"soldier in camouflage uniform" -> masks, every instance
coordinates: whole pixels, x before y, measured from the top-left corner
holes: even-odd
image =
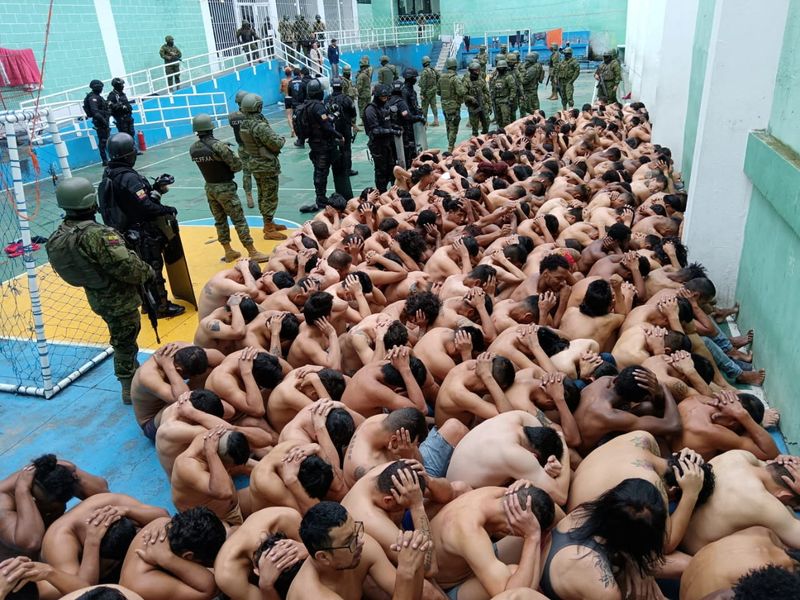
[[[304,15],[300,14],[295,21],[294,26],[296,49],[303,52],[307,55],[310,48],[311,29],[309,24],[306,20]]]
[[[616,95],[619,85],[623,81],[621,65],[618,60],[618,53],[616,49],[610,50],[611,58],[610,68],[613,78],[611,87],[608,91],[609,95],[609,103],[619,102]]]
[[[499,128],[503,129],[507,125],[512,122],[511,115],[511,98],[516,92],[516,82],[513,76],[508,70],[508,65],[507,61],[503,60],[498,62],[495,70],[490,81],[490,94],[495,112],[495,120]]]
[[[487,48],[486,45],[480,45],[478,54],[476,55],[475,60],[479,63],[481,71],[481,76],[485,79],[487,72],[488,55],[486,52]]]
[[[242,256],[230,246],[230,229],[228,223],[229,216],[235,227],[239,240],[248,252],[251,260],[265,262],[270,258],[256,249],[237,193],[237,186],[234,180],[235,173],[242,169],[242,161],[231,149],[228,144],[215,139],[213,135],[213,124],[209,115],[201,114],[193,118],[193,130],[200,138],[190,146],[189,154],[192,160],[198,167],[205,181],[205,190],[210,209],[213,216],[219,241],[225,251],[224,261],[233,262]]]
[[[243,98],[241,107],[245,117],[241,124],[240,133],[243,143],[249,156],[248,160],[251,173],[256,182],[258,193],[258,206],[264,220],[263,232],[265,240],[284,240],[287,236],[281,232],[287,228],[272,221],[278,205],[278,181],[280,170],[278,155],[286,140],[272,130],[266,118],[261,113],[263,106],[263,98],[254,94],[248,94]]]
[[[565,110],[574,106],[574,83],[580,73],[580,67],[578,62],[573,56],[572,48],[567,47],[563,53],[565,58],[559,65],[557,71],[559,82],[559,93],[561,97],[562,108]]]
[[[169,91],[177,90],[180,86],[180,67],[179,62],[182,57],[182,53],[174,44],[174,40],[173,36],[165,36],[165,43],[161,47],[159,53],[165,64],[165,73],[167,77],[167,83]]]
[[[396,66],[389,63],[390,59],[387,55],[383,55],[380,59],[381,66],[378,70],[377,75],[377,83],[391,86],[393,82],[399,78]]]
[[[558,99],[558,82],[557,78],[558,74],[558,65],[561,61],[558,44],[553,43],[550,47],[551,54],[548,60],[549,68],[549,72],[548,74],[552,90],[551,95],[546,99],[550,100],[554,100]]]
[[[279,22],[278,29],[281,41],[288,46],[293,47],[295,42],[294,28],[292,24],[289,20],[289,15],[284,15],[282,20]]]
[[[352,79],[352,69],[350,65],[345,65],[342,70],[342,75],[341,79],[342,83],[342,91],[345,95],[349,96],[357,107],[358,101],[358,92]]]
[[[500,52],[496,55],[495,60],[495,67],[502,60],[507,62],[508,58],[508,49],[507,44],[502,44],[500,48]]]
[[[509,71],[514,78],[516,88],[516,92],[511,99],[511,121],[517,120],[517,111],[523,107],[525,103],[523,84],[523,75],[520,69],[519,56],[517,52],[510,52],[507,61],[509,67]]]
[[[371,83],[372,73],[369,62],[368,56],[362,56],[359,62],[359,72],[356,79],[356,85],[358,101],[358,112],[363,124],[365,107],[370,103],[372,94]]]
[[[464,77],[465,95],[465,101],[469,114],[469,121],[472,131],[472,136],[478,136],[480,126],[480,133],[484,134],[488,133],[491,114],[489,90],[486,81],[481,75],[481,66],[477,61],[473,61],[469,66],[468,75]]]
[[[241,139],[240,132],[241,123],[244,119],[244,115],[241,111],[241,105],[242,99],[249,93],[243,90],[239,90],[236,94],[235,101],[239,108],[228,115],[229,124],[233,131],[239,150],[239,157],[242,162],[242,173],[243,189],[245,193],[248,208],[254,208],[254,203],[252,192],[252,178],[248,164],[248,155]]]
[[[421,99],[421,111],[427,122],[428,107],[430,107],[433,113],[434,119],[432,126],[439,127],[439,116],[436,98],[438,90],[439,73],[431,67],[431,58],[425,55],[422,59],[423,69],[419,80],[419,84]]]
[[[531,114],[540,108],[538,93],[538,88],[544,79],[544,67],[538,62],[539,56],[537,52],[527,54],[526,59],[525,70],[523,76],[523,86],[525,97],[524,113]]]
[[[612,58],[610,50],[603,53],[603,62],[597,68],[594,76],[597,81],[597,100],[603,103],[612,103],[617,101],[616,96],[616,89],[613,70],[612,69]]]
[[[66,212],[64,221],[48,240],[46,249],[52,267],[61,278],[71,285],[84,288],[91,309],[105,321],[109,329],[111,346],[114,350],[114,372],[122,387],[122,402],[131,404],[130,393],[131,382],[138,365],[137,358],[138,350],[137,339],[141,326],[141,319],[138,308],[141,304],[140,287],[155,275],[153,269],[127,248],[119,232],[95,221],[97,198],[92,184],[81,176],[61,180],[56,189],[57,205]]]
[[[448,142],[448,150],[452,152],[456,139],[460,122],[460,111],[465,93],[464,84],[462,80],[457,74],[457,63],[455,58],[448,58],[445,63],[445,71],[440,74],[439,83],[439,94],[441,98],[446,127]]]

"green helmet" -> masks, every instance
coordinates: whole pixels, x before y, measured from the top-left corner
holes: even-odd
[[[469,64],[468,69],[471,71],[480,71],[481,68],[479,63],[477,61],[473,61]]]
[[[362,67],[367,66],[371,65],[370,64],[369,58],[366,56],[362,56],[359,61],[359,65]]]
[[[237,105],[241,106],[242,100],[243,100],[245,96],[249,94],[250,93],[244,90],[238,90],[235,96],[235,101]]]
[[[71,177],[60,181],[56,188],[56,196],[57,204],[61,209],[77,211],[91,208],[97,204],[97,197],[94,187],[88,179],[81,177]]]
[[[174,40],[173,36],[169,35],[165,37],[165,42],[170,43],[168,42],[173,42]]]
[[[479,46],[479,50],[482,52],[484,52],[487,48],[487,46],[483,44]]]
[[[428,66],[431,62],[431,60],[429,56],[423,56],[422,61],[422,65],[424,66]]]
[[[501,69],[507,69],[509,65],[507,61],[502,59],[497,61],[496,68]]]
[[[386,55],[382,55],[380,58],[380,62],[381,64],[385,64],[390,62],[390,58]]]
[[[193,132],[197,133],[204,132],[213,131],[214,127],[211,117],[207,114],[199,114],[193,118],[192,124]]]
[[[513,52],[508,55],[507,60],[509,64],[516,64],[519,60],[519,59],[518,55],[514,52]]]
[[[526,62],[530,63],[534,63],[538,62],[539,58],[539,57],[538,53],[534,52],[527,54],[526,58]]]
[[[445,62],[445,68],[448,69],[456,69],[457,67],[457,62],[455,58],[448,58]]]
[[[564,49],[563,52],[565,55],[572,55],[573,51],[574,50],[570,47],[568,47]]]
[[[550,46],[551,51],[557,51],[559,47],[557,43],[551,43]]]
[[[261,113],[263,106],[263,100],[260,96],[256,94],[251,93],[246,95],[242,101],[241,108],[242,112],[252,114],[257,113]]]
[[[508,49],[508,45],[506,44],[502,44],[501,47],[501,52],[503,53],[507,53]]]
[[[603,52],[603,58],[609,57],[608,58],[612,57],[612,54],[610,50],[606,50],[608,51]]]
[[[345,65],[342,70],[343,73],[351,73],[352,70],[350,65]]]
[[[248,20],[243,20],[242,23],[242,27],[250,27],[251,25]]]

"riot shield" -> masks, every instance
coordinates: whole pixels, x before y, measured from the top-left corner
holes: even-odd
[[[426,123],[418,122],[413,125],[414,138],[417,150],[417,154],[427,150],[429,148],[427,138],[427,134],[425,124]]]
[[[156,223],[165,236],[167,240],[163,253],[167,277],[174,297],[185,301],[197,308],[197,302],[194,291],[180,236],[178,222],[173,216],[169,215],[157,218]]]
[[[396,154],[396,165],[400,166],[404,169],[406,168],[405,153],[403,142],[402,134],[395,134],[394,137],[394,143]]]

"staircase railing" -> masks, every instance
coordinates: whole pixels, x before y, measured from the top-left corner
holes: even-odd
[[[421,25],[414,24],[391,27],[380,27],[353,29],[332,30],[315,34],[321,47],[326,47],[325,44],[332,39],[336,39],[338,47],[346,49],[374,48],[384,46],[430,42],[438,38],[440,28],[439,24]]]

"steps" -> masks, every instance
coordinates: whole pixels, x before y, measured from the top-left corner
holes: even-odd
[[[446,61],[449,56],[452,43],[453,42],[447,41],[441,43],[438,49],[438,53],[435,57],[433,56],[431,57],[432,63],[436,66],[434,67],[437,71],[441,71],[444,67]],[[435,45],[434,43],[434,50],[436,50]]]

